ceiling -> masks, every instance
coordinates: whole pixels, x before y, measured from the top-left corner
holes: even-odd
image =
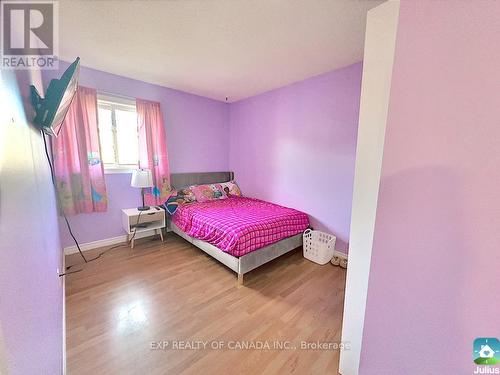
[[[69,62],[79,55],[84,66],[220,100],[236,101],[362,60],[366,14],[367,10],[383,2],[371,0],[237,0],[83,1],[61,0],[59,22],[60,58]]]

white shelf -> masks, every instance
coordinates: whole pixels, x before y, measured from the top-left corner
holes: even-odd
[[[166,227],[165,214],[165,210],[161,209],[157,209],[153,206],[149,210],[141,211],[135,208],[122,209],[122,225],[127,234],[127,238],[131,243],[131,247],[133,248],[135,239],[137,234],[151,231],[151,235],[159,234],[163,242],[162,229]],[[146,226],[140,226],[136,226],[141,224]]]
[[[165,225],[161,223],[153,222],[151,224],[147,224],[144,226],[137,227],[133,225],[130,227],[131,233],[136,232],[138,233],[156,229],[160,229],[164,227],[165,227]]]

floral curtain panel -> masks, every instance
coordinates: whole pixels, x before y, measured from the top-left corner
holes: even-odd
[[[154,186],[145,195],[145,204],[150,205],[159,205],[165,203],[170,194],[170,180],[169,165],[167,153],[166,138],[164,123],[159,103],[137,99],[136,104],[139,134],[139,148],[140,160],[139,164],[140,168],[150,169],[152,172]]]
[[[81,213],[102,212],[107,211],[107,197],[103,167],[101,162],[98,131],[97,106],[97,95],[96,90],[80,86],[69,109],[62,127],[59,136],[53,139],[52,145],[54,168],[60,205],[66,215],[73,215]]]

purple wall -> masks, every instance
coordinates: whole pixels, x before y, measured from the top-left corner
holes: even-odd
[[[0,278],[0,373],[13,375],[38,374],[61,374],[63,349],[63,289],[62,282],[57,273],[62,267],[62,254],[59,238],[55,196],[40,133],[29,124],[24,111],[19,86],[25,99],[30,81],[27,72],[18,73],[19,84],[12,72],[2,71],[0,83]],[[31,118],[31,105],[28,114]]]
[[[171,172],[219,171],[233,169],[245,194],[300,209],[310,214],[313,227],[338,235],[338,249],[346,251],[349,231],[357,127],[362,67],[359,63],[354,65],[229,105],[224,103],[166,88],[87,68],[81,68],[80,84],[110,93],[159,101],[162,107],[166,124]],[[106,182],[108,190],[109,205],[107,213],[83,214],[69,218],[77,239],[84,243],[123,235],[120,209],[139,205],[140,197],[139,190],[130,187],[130,174],[106,174]],[[61,238],[64,246],[74,245],[65,226],[61,221]],[[48,71],[43,73],[45,82],[61,73]]]
[[[349,234],[360,93],[361,86],[362,64],[360,63],[315,77],[232,104],[230,108],[230,165],[244,194],[302,210],[310,215],[312,225],[316,228],[337,235],[337,249],[346,251]]]
[[[500,303],[498,297],[500,254],[500,168],[500,100],[500,49],[492,46],[498,46],[500,2],[484,1],[480,6],[475,2],[402,1],[401,5],[377,215],[366,311],[360,374],[472,374],[476,367],[472,361],[472,345],[475,337],[498,337],[500,325]]]
[[[184,172],[224,171],[229,169],[227,146],[229,142],[229,109],[228,104],[175,90],[83,67],[80,73],[80,84],[109,93],[161,102],[165,123],[171,173]],[[78,240],[83,243],[124,235],[121,225],[120,209],[138,206],[140,199],[140,190],[130,187],[130,174],[106,174],[106,182],[108,191],[109,205],[107,213],[83,214],[71,217],[70,221]],[[51,78],[58,78],[68,64],[63,63],[60,71],[44,71],[45,86]],[[69,236],[66,228],[61,222],[61,237],[63,246],[69,246],[74,244]]]

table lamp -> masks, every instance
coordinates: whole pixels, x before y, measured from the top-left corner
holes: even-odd
[[[133,171],[132,175],[131,184],[132,187],[141,188],[142,200],[142,207],[136,208],[141,211],[149,210],[150,206],[145,206],[144,201],[145,188],[149,188],[153,187],[153,182],[151,170],[147,169],[138,169]]]

